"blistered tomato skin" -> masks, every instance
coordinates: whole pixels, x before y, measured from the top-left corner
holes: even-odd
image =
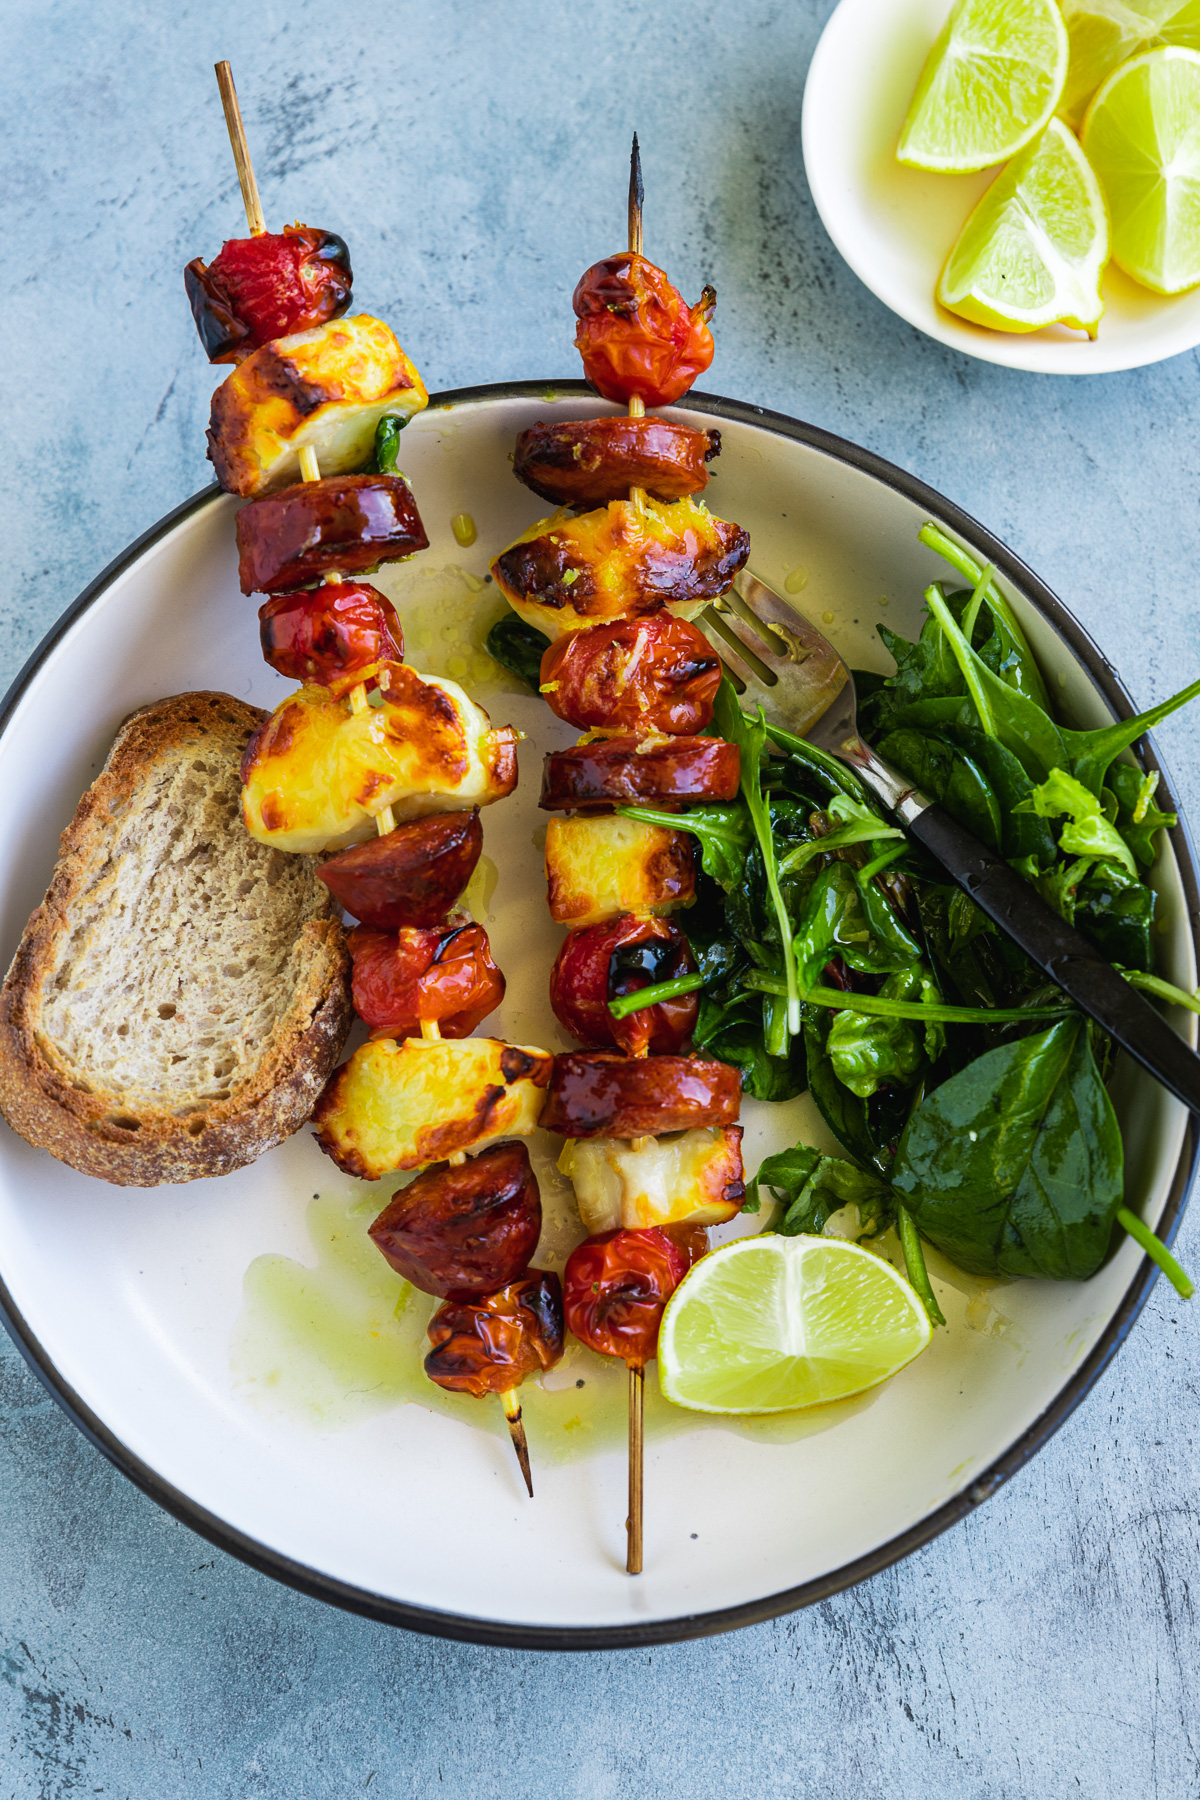
[[[427,1328],[432,1347],[423,1364],[429,1378],[443,1388],[481,1398],[517,1387],[527,1376],[550,1368],[561,1358],[564,1338],[562,1287],[557,1274],[530,1268],[523,1277],[506,1287],[477,1301],[450,1301],[435,1313]]]
[[[389,474],[351,474],[298,483],[249,502],[238,512],[235,527],[239,556],[239,579],[243,593],[273,593],[321,581],[327,573],[359,574],[383,562],[399,560],[427,547],[428,540],[408,483],[401,476]]]
[[[617,1047],[630,1056],[679,1053],[693,1030],[698,1012],[698,995],[689,993],[639,1009],[618,1020],[609,1012],[609,1002],[653,984],[695,972],[696,965],[685,936],[675,925],[658,918],[625,916],[572,932],[563,944],[553,968],[550,983],[551,1004],[560,1024],[583,1044],[600,1048]]]
[[[712,362],[714,346],[708,323],[716,303],[715,293],[708,287],[697,304],[689,308],[663,271],[641,256],[626,250],[591,266],[580,279],[572,301],[579,322],[575,343],[583,360],[586,377],[603,397],[624,404],[636,396],[648,407],[663,407],[680,399]]]
[[[540,807],[553,811],[643,801],[663,806],[734,800],[739,792],[740,751],[722,739],[699,736],[679,736],[646,748],[632,736],[591,742],[548,754],[544,761]]]
[[[736,1123],[740,1112],[740,1074],[731,1064],[698,1056],[659,1055],[636,1059],[606,1051],[556,1054],[540,1122],[544,1129],[569,1138],[638,1138]]]
[[[601,729],[676,735],[699,734],[710,724],[721,673],[721,662],[701,630],[665,611],[646,617],[620,620],[567,634],[551,642],[543,656],[540,671],[541,692],[556,715],[583,730]]]
[[[467,886],[482,852],[483,836],[479,811],[440,814],[401,825],[383,837],[376,837],[333,856],[316,871],[349,915],[382,931],[397,931],[403,927],[430,927],[441,923]]]
[[[340,316],[351,302],[352,275],[347,244],[334,233],[297,224],[280,232],[227,241],[210,266],[195,258],[185,269],[185,285],[200,339],[211,362],[233,362],[271,340],[316,327]]]
[[[421,1291],[442,1297],[469,1298],[505,1287],[522,1275],[536,1249],[542,1222],[540,1194],[524,1144],[506,1141],[467,1159],[460,1167],[442,1161],[421,1172],[408,1187],[399,1190],[369,1228],[370,1237],[391,1267]]]
[[[565,1321],[572,1334],[596,1353],[616,1358],[635,1368],[642,1367],[655,1356],[663,1308],[690,1266],[690,1255],[660,1228],[638,1230],[619,1229],[587,1239],[570,1254],[563,1276]]]
[[[439,927],[385,932],[361,925],[349,934],[348,945],[353,961],[352,991],[356,1012],[373,1030],[395,1036],[420,1036],[422,1022],[436,1022],[445,1038],[468,1038],[503,999],[506,981],[492,959],[486,931],[479,925],[448,922]]]
[[[264,659],[283,676],[297,681],[317,683],[337,695],[349,690],[385,661],[403,661],[403,633],[394,607],[378,590],[366,583],[325,584],[318,588],[276,595],[259,609],[260,638]]]

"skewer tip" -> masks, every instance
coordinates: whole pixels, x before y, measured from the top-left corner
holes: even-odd
[[[510,1389],[504,1392],[501,1397],[510,1436],[519,1466],[530,1498],[534,1498],[530,1460],[527,1440],[522,1417],[521,1403],[515,1390]]]
[[[638,138],[635,131],[633,136],[630,160],[630,172],[628,198],[628,233],[630,250],[636,254],[642,254],[642,213],[644,198],[644,190]]]

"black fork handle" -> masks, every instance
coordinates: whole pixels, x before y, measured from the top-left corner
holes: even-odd
[[[920,804],[923,797],[911,792],[898,809],[910,832],[938,861],[988,917],[996,923],[1056,985],[1189,1109],[1200,1114],[1200,1059],[1141,992],[1124,979],[1082,935],[1057,914],[1009,864],[965,829],[939,803]]]

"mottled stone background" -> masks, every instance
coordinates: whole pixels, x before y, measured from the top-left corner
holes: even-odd
[[[717,359],[704,386],[819,422],[916,471],[1008,540],[1063,595],[1145,705],[1200,671],[1195,354],[1130,375],[1064,380],[1007,373],[947,352],[886,313],[840,262],[815,218],[801,163],[802,81],[829,0],[692,0],[689,6],[543,0],[164,6],[121,0],[8,0],[0,15],[3,517],[2,643],[9,675],[86,580],[140,531],[209,479],[201,443],[211,385],[182,295],[182,264],[240,227],[238,199],[211,72],[217,56],[234,61],[269,217],[328,223],[351,240],[359,304],[393,321],[433,387],[576,373],[568,295],[582,267],[620,242],[626,145],[635,125],[645,149],[651,251],[689,292],[710,275],[720,291]],[[556,1657],[440,1644],[339,1614],[250,1572],[160,1512],[90,1449],[5,1343],[0,1367],[0,1796],[445,1797],[450,1800],[831,1796],[1182,1800],[1200,1793],[1196,1612],[1200,1321],[1160,1283],[1127,1350],[1048,1450],[969,1521],[896,1570],[809,1612],[730,1637],[644,1653]],[[1160,732],[1182,799],[1200,818],[1200,714]],[[1200,1216],[1180,1236],[1184,1259],[1200,1266]]]

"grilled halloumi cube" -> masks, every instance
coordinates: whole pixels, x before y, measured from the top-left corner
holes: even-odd
[[[618,1228],[639,1229],[682,1223],[709,1225],[725,1222],[738,1214],[745,1194],[741,1148],[741,1126],[696,1129],[638,1143],[616,1139],[568,1139],[557,1166],[574,1184],[580,1216],[589,1236]]]
[[[545,854],[549,909],[556,922],[576,927],[594,924],[624,913],[664,915],[694,901],[695,877],[691,840],[687,834],[613,814],[551,817],[546,829]]]
[[[537,1124],[554,1058],[536,1047],[511,1045],[490,1037],[440,1040],[382,1038],[363,1044],[329,1081],[313,1115],[320,1145],[345,1172],[375,1181],[390,1172],[421,1167],[468,1148],[478,1149],[501,1138],[529,1135]]]
[[[242,765],[244,822],[252,837],[285,851],[310,854],[344,848],[373,836],[376,816],[390,805],[397,824],[428,814],[472,809],[504,797],[517,785],[516,735],[509,727],[493,728],[486,713],[452,680],[419,674],[404,664],[384,665],[379,703],[356,712],[349,701],[309,684],[281,704],[249,742]]]
[[[427,405],[428,395],[421,377],[386,324],[364,313],[334,320],[313,329],[268,342],[239,364],[214,393],[208,434],[209,454],[222,488],[242,496],[261,495],[300,480],[300,449],[308,447],[315,451],[323,476],[360,469],[372,454],[377,424],[385,414],[407,420]]]
[[[749,536],[741,527],[715,517],[700,501],[690,497],[670,503],[647,500],[641,508],[624,499],[575,517],[564,509],[532,526],[492,562],[491,571],[499,587],[521,618],[550,637],[614,619],[654,613],[665,605],[680,617],[690,618],[707,603],[727,591],[748,556]]]

